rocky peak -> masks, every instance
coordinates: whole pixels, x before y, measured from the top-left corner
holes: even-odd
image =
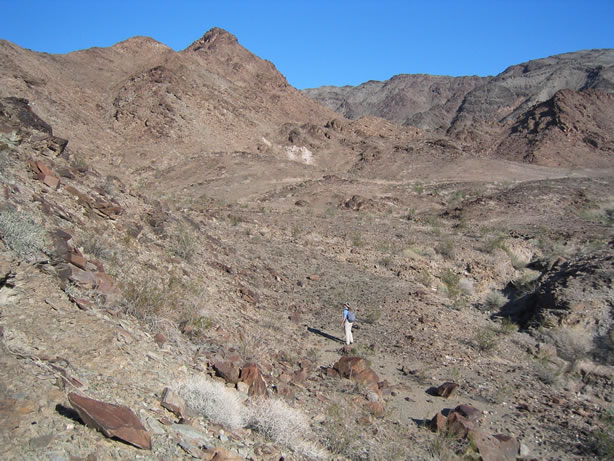
[[[193,42],[186,50],[195,52],[198,51],[203,51],[214,50],[225,45],[238,45],[237,37],[223,29],[216,27],[214,27],[207,32],[199,39]]]

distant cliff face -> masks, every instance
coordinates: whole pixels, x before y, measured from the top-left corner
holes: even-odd
[[[514,118],[536,104],[549,100],[558,90],[569,89],[578,91],[591,88],[614,93],[614,49],[578,51],[531,61],[510,67],[496,77],[447,77],[424,75],[398,75],[384,82],[370,81],[355,87],[324,87],[303,90],[305,94],[349,118],[353,119],[368,115],[378,116],[397,123],[415,126],[428,131],[443,132],[459,136],[476,122],[501,123]]]
[[[350,119],[356,119],[369,115],[381,117],[399,124],[413,126],[429,131],[444,132],[450,125],[466,94],[490,80],[490,77],[458,77],[436,76],[420,74],[413,75],[401,74],[383,82],[370,81],[355,87],[350,86],[338,87],[325,86],[325,87],[303,90],[305,94],[320,102]]]

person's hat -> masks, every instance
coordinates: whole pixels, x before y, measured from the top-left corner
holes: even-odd
[[[350,304],[346,302],[347,303],[344,303],[343,307],[350,307]]]

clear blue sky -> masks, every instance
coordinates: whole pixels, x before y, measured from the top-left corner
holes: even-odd
[[[0,0],[3,19],[0,36],[25,48],[52,53],[63,53],[95,46],[106,47],[136,35],[150,36],[176,50],[182,50],[212,27],[222,27],[237,36],[240,43],[258,56],[272,61],[294,87],[301,88],[329,85],[359,84],[368,80],[385,80],[398,73],[424,73],[440,75],[496,75],[510,65],[565,52],[594,48],[614,48],[614,0],[426,0],[422,1],[404,0],[327,0],[280,1],[254,0],[147,1],[135,0],[54,0]]]

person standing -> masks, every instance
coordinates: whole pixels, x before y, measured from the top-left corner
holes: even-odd
[[[353,307],[348,304],[350,303],[345,303],[343,307],[344,307],[342,324],[344,326],[345,336],[345,340],[347,345],[353,344],[352,326],[355,320],[355,313]]]

